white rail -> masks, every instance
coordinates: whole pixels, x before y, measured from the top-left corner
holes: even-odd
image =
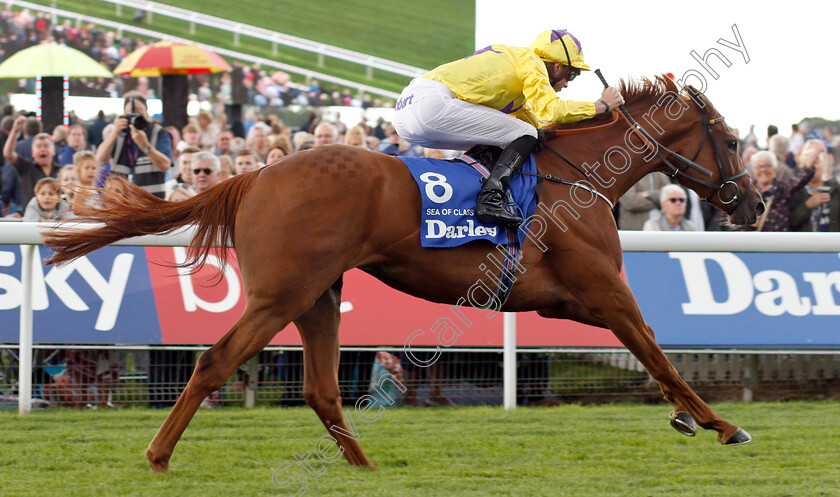
[[[304,69],[291,65],[264,58],[200,43],[195,43],[199,46],[226,57],[273,68],[304,76],[308,80],[314,79],[356,89],[361,92],[374,94],[393,99],[400,97],[398,93],[318,72]],[[181,42],[186,43],[194,43],[193,41],[146,29],[64,10],[21,0],[5,0],[7,7],[16,6],[49,13],[56,17],[62,17],[72,19],[78,23],[83,22],[95,24],[113,29],[118,32],[125,31],[135,33],[148,38]]]
[[[149,13],[170,17],[230,32],[234,35],[234,40],[238,40],[237,35],[243,35],[302,50],[347,61],[368,67],[414,78],[426,72],[424,69],[318,42],[281,33],[181,8],[146,0],[103,0],[103,1],[134,9],[141,9]]]
[[[840,233],[676,232],[656,232],[620,231],[619,236],[624,250],[630,252],[835,252],[840,252]],[[8,222],[0,224],[0,245],[28,245],[28,249],[22,251],[21,266],[22,270],[21,281],[24,293],[21,308],[19,353],[20,361],[20,382],[19,413],[24,416],[31,411],[32,325],[32,277],[31,264],[35,253],[34,246],[43,244],[40,233],[56,225],[40,223]],[[516,326],[515,313],[504,313],[504,349],[503,353],[504,373],[504,407],[509,410],[516,407]],[[187,228],[168,235],[151,235],[123,240],[116,245],[137,246],[188,246],[194,230]]]

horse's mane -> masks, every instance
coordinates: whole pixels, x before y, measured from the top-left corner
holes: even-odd
[[[674,81],[665,75],[657,75],[653,80],[644,77],[637,81],[629,80],[630,81],[620,80],[619,90],[625,100],[625,106],[629,107],[639,102],[650,102],[658,100],[661,96],[667,92],[679,93],[679,89]]]
[[[664,93],[671,91],[679,94],[679,89],[674,81],[665,75],[657,75],[652,79],[645,77],[635,80],[620,80],[618,88],[625,100],[625,107],[631,107],[643,103],[649,103],[657,101]],[[572,123],[560,124],[550,124],[546,129],[569,129],[586,128],[605,123],[611,119],[610,113],[598,115],[593,118]]]

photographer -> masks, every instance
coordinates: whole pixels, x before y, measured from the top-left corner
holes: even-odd
[[[127,178],[131,176],[133,183],[159,197],[164,198],[165,173],[170,169],[172,161],[172,142],[170,134],[159,125],[150,121],[147,113],[146,100],[139,92],[128,92],[124,98],[124,115],[117,118],[114,123],[114,129],[103,141],[96,153],[96,159],[101,164],[111,162],[111,172]]]

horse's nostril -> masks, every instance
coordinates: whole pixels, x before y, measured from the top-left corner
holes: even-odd
[[[762,216],[765,211],[766,206],[764,202],[759,202],[756,206],[755,210],[758,217]]]

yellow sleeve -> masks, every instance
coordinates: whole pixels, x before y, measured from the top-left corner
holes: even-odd
[[[538,58],[529,54],[523,54],[518,65],[519,75],[523,85],[523,94],[530,105],[532,111],[539,120],[557,123],[569,123],[595,117],[595,103],[587,102],[565,101],[560,99],[551,84],[544,63]]]

